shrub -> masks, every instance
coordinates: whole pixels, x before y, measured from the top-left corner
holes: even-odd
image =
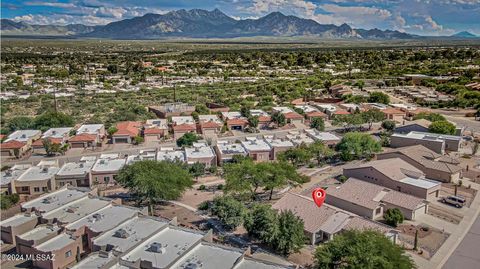
[[[206,190],[206,186],[202,184],[202,185],[199,186],[198,190]]]
[[[404,221],[404,217],[401,211],[397,208],[389,208],[391,209],[387,209],[384,214],[384,218],[387,224],[394,227],[398,227],[396,226]]]

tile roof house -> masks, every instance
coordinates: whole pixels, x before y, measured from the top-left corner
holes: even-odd
[[[45,132],[43,133],[42,137],[34,142],[33,141],[32,147],[34,151],[38,153],[40,152],[41,153],[45,152],[43,141],[44,139],[48,139],[53,144],[61,144],[61,145],[65,144],[70,136],[70,132],[74,129],[70,127],[64,127],[62,128],[51,128]]]
[[[385,115],[385,119],[394,121],[399,123],[403,122],[404,119],[407,113],[399,109],[393,108],[387,108],[385,109],[379,110]]]
[[[159,142],[164,136],[168,134],[168,123],[167,119],[151,119],[147,120],[144,126],[143,133],[144,138],[146,143],[151,142]]]
[[[399,158],[416,167],[424,173],[426,178],[448,183],[449,182],[457,182],[461,177],[462,167],[458,166],[459,162],[457,159],[449,157],[448,156],[439,154],[429,149],[422,145],[413,145],[415,146],[410,146],[393,149],[377,155],[377,159],[382,160],[382,159]]]
[[[348,177],[351,177],[362,180],[404,193],[408,194],[428,200],[428,198],[434,198],[438,197],[441,186],[441,182],[426,179],[424,173],[412,165],[399,158],[390,158],[392,159],[377,160],[348,166],[343,169],[343,174]]]
[[[412,132],[412,131],[421,132],[428,132],[431,122],[425,119],[420,119],[416,120],[407,122],[403,125],[399,126],[396,127],[394,131],[396,133],[406,134]]]
[[[223,123],[218,117],[217,115],[199,115],[199,122],[198,126],[200,130],[200,133],[204,135],[204,136],[213,137],[220,133]]]
[[[329,188],[325,201],[329,204],[367,218],[375,220],[381,218],[386,210],[390,208],[399,208],[406,219],[413,220],[418,216],[426,213],[427,209],[427,205],[424,200],[407,194],[402,193],[377,185],[353,178],[350,178],[343,184],[334,188]]]
[[[272,208],[279,211],[291,211],[304,222],[304,231],[312,245],[322,242],[330,240],[337,234],[345,230],[360,229],[373,229],[392,237],[395,235],[391,232],[395,230],[387,226],[342,210],[328,204],[324,203],[321,207],[317,207],[312,198],[307,197],[297,194],[287,192],[284,196],[273,205]]]
[[[103,138],[105,137],[105,128],[103,124],[86,124],[81,126],[77,131],[75,136],[71,137],[68,142],[72,148],[88,148],[90,147],[95,148],[102,145]]]
[[[174,139],[177,139],[181,137],[185,134],[191,132],[196,133],[197,129],[195,121],[192,116],[174,116],[176,117],[172,117],[172,126],[174,137]]]
[[[32,146],[33,142],[41,137],[41,132],[38,130],[18,130],[9,135],[4,141],[4,142],[0,144],[1,154],[2,157],[18,158],[28,154]]]
[[[120,122],[116,124],[117,131],[113,134],[112,135],[111,140],[112,138],[112,144],[116,144],[123,143],[129,144],[133,143],[135,137],[139,136],[140,134],[140,129],[143,125],[139,122],[131,121],[127,121],[123,122]]]

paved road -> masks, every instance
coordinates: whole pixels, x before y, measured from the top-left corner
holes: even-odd
[[[466,235],[453,253],[447,261],[443,267],[443,269],[476,269],[480,268],[480,216],[478,216],[476,220]]]

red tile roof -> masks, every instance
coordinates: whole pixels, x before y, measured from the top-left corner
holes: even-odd
[[[97,138],[97,136],[93,134],[88,134],[84,133],[82,134],[76,135],[68,140],[70,141],[68,142],[88,142],[95,141]]]
[[[301,105],[306,103],[304,102],[303,98],[297,98],[299,99],[295,99],[290,102],[291,104],[296,105]]]
[[[227,121],[227,125],[231,126],[232,125],[247,125],[248,123],[248,121],[244,119],[230,119],[228,120]]]
[[[384,114],[399,114],[404,115],[405,113],[405,112],[395,108],[388,108],[381,110]]]
[[[133,137],[138,136],[140,132],[139,128],[141,127],[141,123],[132,121],[128,121],[124,122],[120,122],[116,124],[116,128],[119,130],[112,135],[115,136],[123,136],[127,135],[131,137]]]
[[[313,111],[311,112],[310,112],[306,114],[308,118],[309,117],[311,118],[314,117],[326,117],[326,114],[322,112],[318,111]]]
[[[338,110],[334,112],[334,115],[347,115],[351,114],[351,113],[345,110]]]
[[[0,144],[1,145],[1,149],[19,149],[26,145],[25,144],[25,143],[20,142],[15,140],[10,140],[10,141]]]
[[[155,134],[163,134],[164,132],[164,130],[163,129],[155,128],[146,128],[144,131],[144,135]]]
[[[300,114],[295,112],[287,112],[289,113],[285,113],[284,115],[286,119],[301,119],[304,117]]]
[[[50,138],[45,138],[51,141],[51,143],[56,144],[60,144],[64,141],[63,140],[62,138],[54,138],[48,137]],[[35,141],[32,145],[33,146],[43,146],[43,139],[39,139]]]
[[[219,124],[215,122],[210,121],[208,122],[204,122],[200,123],[201,128],[219,128],[220,126]]]
[[[271,121],[271,117],[269,116],[259,116],[258,118],[259,122],[269,122]]]
[[[179,124],[181,125],[177,125],[173,126],[173,128],[174,132],[191,131],[196,131],[196,127],[195,124]]]

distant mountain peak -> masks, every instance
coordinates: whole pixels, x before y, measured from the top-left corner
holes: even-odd
[[[286,15],[281,12],[273,12],[257,19],[251,19],[237,20],[227,15],[217,8],[210,11],[202,9],[187,9],[174,10],[164,14],[148,13],[142,16],[113,22],[106,25],[98,26],[73,25],[63,26],[45,25],[41,26],[7,20],[2,20],[1,31],[2,35],[50,35],[122,39],[153,39],[178,37],[199,38],[220,38],[266,36],[308,36],[320,38],[344,38],[377,39],[411,39],[412,35],[395,31],[374,29],[372,30],[354,29],[345,22],[339,26],[331,24],[321,24],[311,19],[302,18],[292,15]]]
[[[477,37],[476,35],[471,33],[467,31],[463,31],[459,32],[455,34],[451,35],[451,37],[456,37],[469,38],[473,38]]]

